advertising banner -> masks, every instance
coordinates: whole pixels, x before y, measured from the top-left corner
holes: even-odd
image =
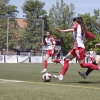
[[[0,63],[4,63],[4,55],[0,55]]]
[[[30,56],[20,55],[18,55],[18,63],[29,63],[29,60]]]
[[[42,63],[42,56],[31,56],[31,63]]]
[[[5,55],[5,62],[8,63],[17,63],[17,55]]]

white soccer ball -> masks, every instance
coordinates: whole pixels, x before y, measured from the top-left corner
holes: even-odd
[[[52,75],[50,73],[46,73],[42,75],[42,79],[46,82],[48,82],[52,79]]]

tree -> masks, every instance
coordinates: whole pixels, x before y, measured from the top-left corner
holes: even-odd
[[[46,14],[47,13],[46,10],[43,9],[43,7],[45,4],[46,3],[36,0],[26,0],[22,8],[24,13],[25,13],[26,18],[33,19],[40,19],[42,15],[43,18]]]
[[[9,0],[0,0],[0,50],[2,50],[2,49],[7,47],[6,41],[7,43],[6,38],[7,40],[7,33],[6,35],[7,31],[7,18],[9,17],[10,18],[9,29],[9,37],[8,35],[9,41],[9,48],[10,50],[14,47],[12,46],[16,43],[15,39],[16,41],[16,35],[14,33],[17,28],[16,25],[17,27],[17,22],[13,19],[17,16],[15,15],[19,12],[15,9],[17,9],[17,7],[13,5],[9,5]]]
[[[69,5],[64,3],[64,1],[62,0],[60,2],[57,0],[56,3],[56,5],[53,4],[52,7],[49,12],[49,19],[50,23],[49,24],[50,26],[49,27],[52,32],[52,33],[56,39],[58,37],[62,38],[63,41],[61,42],[63,42],[62,47],[62,51],[64,52],[68,52],[72,45],[73,39],[71,35],[72,34],[61,34],[54,31],[54,27],[59,27],[61,29],[66,29],[71,27],[72,23],[72,18],[73,18],[75,13],[74,10],[74,5],[72,3]]]
[[[21,34],[21,38],[25,38],[20,41],[23,41],[24,44],[23,44],[25,48],[30,48],[35,50],[39,50],[40,49],[37,44],[38,42],[42,42],[42,33],[43,27],[42,29],[43,25],[43,20],[41,17],[45,18],[44,19],[45,21],[46,19],[46,12],[47,14],[46,10],[43,9],[43,7],[45,4],[46,3],[36,0],[26,0],[22,8],[24,13],[25,13],[26,19],[27,17],[26,21],[27,25],[24,29],[23,34]]]
[[[99,35],[100,31],[100,11],[99,10],[95,10],[94,8],[94,15],[92,16],[90,16],[90,13],[83,14],[85,15],[80,14],[77,16],[82,16],[86,25],[88,29],[88,31],[90,31],[93,35],[94,33],[95,39],[90,42],[86,47],[86,49],[87,51],[91,49],[89,48],[94,48],[95,51],[98,51],[98,49],[93,47],[96,45],[94,44],[99,43],[100,39],[99,37],[100,33]]]

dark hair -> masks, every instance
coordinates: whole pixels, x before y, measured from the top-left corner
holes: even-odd
[[[46,33],[49,32],[50,35],[51,33],[51,31],[49,30],[47,30]]]
[[[80,23],[82,33],[86,32],[87,30],[87,28],[82,17],[77,17],[73,18],[74,23],[76,21],[79,25]]]

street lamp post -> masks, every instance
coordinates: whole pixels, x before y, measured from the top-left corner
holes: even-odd
[[[7,17],[7,41],[6,39],[7,45],[7,49],[6,53],[8,56],[8,39],[9,27],[9,17]]]
[[[43,40],[44,32],[44,20],[42,20],[42,42],[43,44]],[[42,49],[42,63],[43,61],[43,47]]]

